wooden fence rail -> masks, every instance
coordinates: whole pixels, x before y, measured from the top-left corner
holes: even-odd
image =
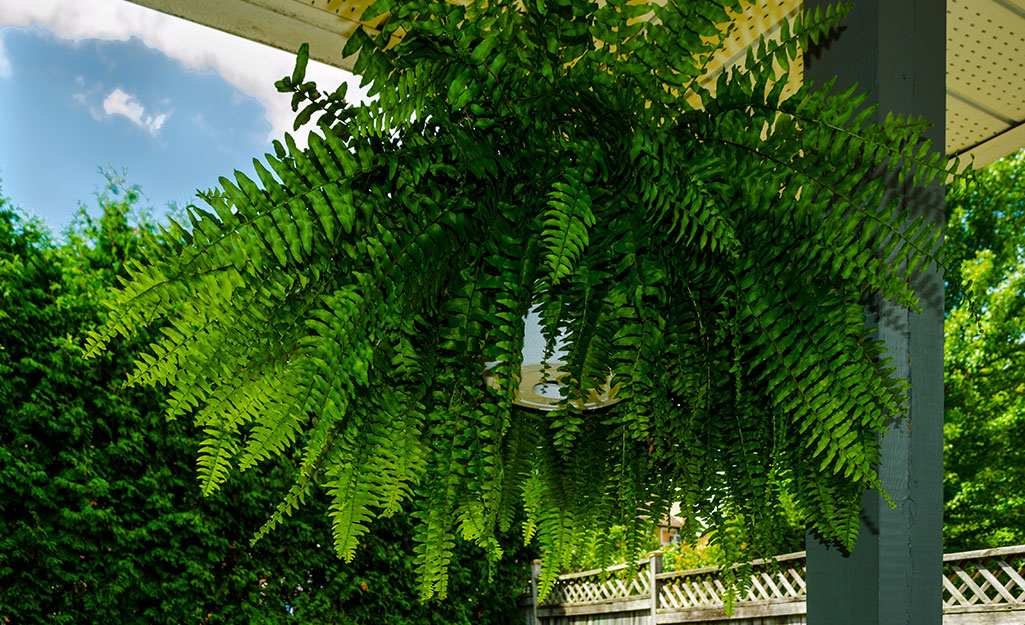
[[[724,601],[727,586],[718,567],[662,572],[662,554],[657,552],[636,563],[560,576],[546,599],[538,604],[535,593],[521,601],[527,625],[653,625],[657,623],[688,623],[692,625],[797,625],[806,623],[806,583],[805,552],[800,552],[753,562],[747,572],[749,585],[745,596],[735,603],[732,617],[726,617]],[[1019,625],[1025,621],[1025,545],[995,549],[948,554],[943,557],[943,625]],[[541,567],[535,565],[533,589]]]

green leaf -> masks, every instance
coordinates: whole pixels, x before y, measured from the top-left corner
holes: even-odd
[[[309,44],[304,42],[300,46],[297,53],[296,61],[291,78],[291,85],[297,85],[303,83],[305,79],[305,75],[309,57]]]

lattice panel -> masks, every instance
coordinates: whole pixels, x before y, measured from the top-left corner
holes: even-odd
[[[799,599],[806,596],[806,568],[803,559],[799,561],[780,564],[779,568],[774,571],[756,569],[751,578],[751,585],[746,600],[753,601],[784,599]]]
[[[651,582],[647,567],[636,567],[626,574],[619,572],[604,574],[599,571],[590,575],[558,580],[542,605],[581,603],[627,598],[646,595],[650,593]]]
[[[705,570],[692,572],[684,571],[679,575],[660,579],[659,599],[661,607],[676,609],[723,606],[726,589],[717,570]],[[806,573],[804,557],[780,562],[775,568],[763,564],[756,566],[750,578],[750,587],[743,601],[788,600],[799,600],[804,598],[806,593]]]
[[[723,597],[726,591],[725,587],[721,581],[717,572],[700,573],[667,578],[661,581],[659,599],[659,605],[664,608],[686,608],[720,606],[724,604]]]
[[[988,550],[944,555],[943,588],[943,608],[952,612],[993,612],[1020,614],[1025,610],[1025,545]],[[562,576],[544,605],[562,604],[567,605],[642,597],[650,594],[651,580],[648,566],[642,565],[628,568],[607,576],[598,571]],[[717,569],[708,568],[657,575],[659,610],[682,610],[723,606],[726,589]],[[805,553],[777,557],[774,567],[763,561],[755,563],[748,593],[740,602],[799,601],[805,599],[807,591]]]
[[[1018,547],[1016,551],[1004,550],[1000,553],[954,559],[949,559],[944,563],[943,594],[944,607],[991,606],[995,605],[1025,607],[1025,551]]]

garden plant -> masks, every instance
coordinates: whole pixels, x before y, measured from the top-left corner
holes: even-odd
[[[347,44],[372,98],[358,106],[305,80],[306,48],[280,89],[292,92],[297,124],[319,122],[305,149],[288,136],[254,165],[258,180],[237,173],[189,209],[188,224],[171,223],[159,247],[130,269],[103,328],[92,336],[90,353],[153,327],[160,333],[129,374],[130,384],[168,386],[168,417],[192,419],[204,433],[198,468],[204,493],[283,454],[298,454],[290,488],[255,538],[265,536],[313,497],[327,499],[337,554],[351,560],[373,524],[409,506],[416,521],[416,560],[422,598],[449,594],[449,566],[457,539],[475,543],[494,561],[502,556],[497,537],[523,509],[522,536],[538,543],[545,565],[539,592],[544,595],[577,545],[615,525],[635,526],[662,517],[677,500],[689,525],[710,525],[725,563],[770,550],[784,517],[779,501],[827,540],[849,549],[855,541],[862,490],[878,486],[879,435],[904,412],[907,384],[894,376],[865,316],[866,295],[917,307],[908,276],[938,263],[940,229],[924,219],[911,220],[889,188],[929,185],[951,173],[944,155],[922,140],[923,121],[878,113],[854,88],[839,93],[830,83],[787,88],[797,59],[844,18],[846,6],[803,13],[784,23],[777,39],[757,41],[737,66],[712,72],[712,59],[730,35],[731,16],[751,3],[738,0],[605,1],[561,0],[443,2],[378,0],[363,19],[385,16],[379,30],[357,30]],[[517,406],[525,315],[537,309],[563,397],[545,413]],[[614,384],[617,402],[589,411],[582,400]],[[565,357],[555,363],[556,339],[565,342]],[[598,560],[613,556],[609,540]]]

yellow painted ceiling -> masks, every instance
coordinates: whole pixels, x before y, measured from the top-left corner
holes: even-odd
[[[1025,147],[1025,0],[947,0],[947,95],[946,150],[949,155],[972,155],[978,167]],[[310,43],[311,58],[350,70],[354,58],[342,58],[341,51],[370,0],[131,0],[135,3],[288,51],[295,51],[303,41]],[[732,38],[712,62],[713,74],[743,59],[744,48],[762,33],[771,38],[778,32],[780,21],[798,11],[802,0],[759,0],[737,18]],[[383,17],[364,25],[375,30]]]

